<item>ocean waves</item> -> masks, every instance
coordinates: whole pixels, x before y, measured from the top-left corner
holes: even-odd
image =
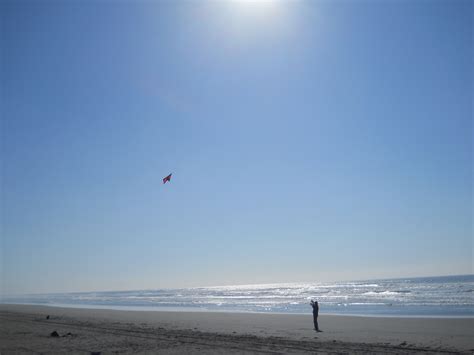
[[[310,313],[309,300],[315,299],[319,300],[322,313],[361,315],[424,316],[474,316],[474,303],[472,291],[474,287],[474,275],[460,276],[350,282],[318,283],[297,283],[203,287],[182,289],[166,289],[119,291],[89,292],[16,296],[2,299],[2,303],[24,303],[86,307],[152,309],[194,310],[247,312]]]

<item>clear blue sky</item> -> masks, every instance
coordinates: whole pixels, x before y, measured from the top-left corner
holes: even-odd
[[[244,1],[237,2],[197,1],[114,2],[102,1],[1,1],[1,188],[1,276],[3,293],[108,290],[272,282],[317,281],[473,273],[472,185],[473,1]],[[171,183],[162,186],[161,179],[173,171]]]

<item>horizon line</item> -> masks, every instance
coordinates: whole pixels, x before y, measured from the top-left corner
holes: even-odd
[[[64,294],[97,293],[128,292],[133,291],[143,291],[166,290],[176,290],[193,289],[208,288],[231,287],[257,286],[299,284],[319,284],[334,283],[357,282],[382,281],[389,280],[414,279],[431,278],[454,277],[474,276],[474,272],[470,274],[460,274],[438,275],[417,276],[411,277],[397,277],[385,278],[363,279],[319,282],[315,281],[300,281],[284,282],[262,283],[239,284],[225,285],[202,286],[186,287],[163,287],[139,289],[105,290],[83,291],[67,291],[63,292],[35,293],[0,294],[0,304],[4,297],[22,296],[52,295],[59,294]]]

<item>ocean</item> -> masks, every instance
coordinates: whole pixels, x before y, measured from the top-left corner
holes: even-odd
[[[435,317],[439,316],[450,317],[474,317],[474,275],[389,279],[364,281],[311,283],[289,283],[225,286],[169,289],[62,293],[46,294],[37,294],[3,297],[0,303],[15,303],[73,307],[140,310],[207,311],[285,313],[311,313],[310,299],[319,300],[321,314],[355,315],[366,316],[392,316],[403,317],[410,316]]]

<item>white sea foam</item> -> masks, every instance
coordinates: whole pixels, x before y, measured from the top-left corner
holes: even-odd
[[[394,280],[381,280],[365,282],[315,283],[295,283],[203,287],[184,289],[137,290],[114,292],[96,292],[61,294],[27,295],[1,300],[5,303],[59,304],[74,306],[97,306],[117,308],[124,307],[136,307],[146,309],[155,307],[161,309],[209,310],[306,313],[310,312],[309,299],[318,299],[322,313],[367,314],[379,315],[474,316],[474,302],[473,298],[474,282],[474,275]]]

